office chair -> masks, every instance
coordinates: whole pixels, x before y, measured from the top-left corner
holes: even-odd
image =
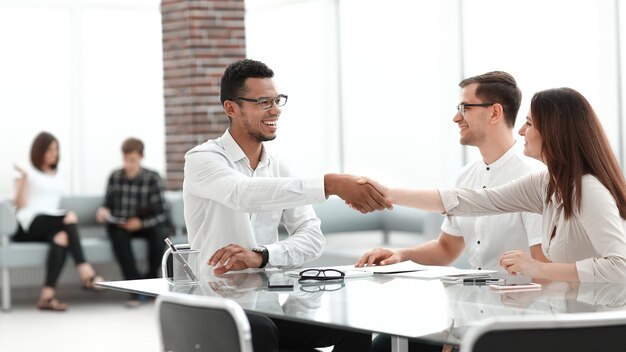
[[[170,293],[158,297],[156,304],[160,331],[162,351],[181,352],[191,351],[196,352],[208,351],[223,352],[253,352],[252,347],[250,325],[242,308],[232,300],[216,297],[186,295]]]
[[[161,265],[162,271],[162,277],[166,279],[172,278],[173,274],[173,259],[171,253],[171,248],[167,248],[164,253],[162,257],[162,261]],[[175,244],[176,250],[180,250],[191,249],[190,245],[185,243],[186,244]]]
[[[610,312],[566,314],[547,316],[504,317],[487,319],[470,328],[466,333],[461,343],[461,352],[487,352],[498,351],[517,352],[526,351],[541,352],[568,351],[572,352],[607,351],[615,351],[624,350],[626,331],[626,311],[622,312]]]

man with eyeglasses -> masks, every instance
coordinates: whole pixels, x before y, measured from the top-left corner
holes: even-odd
[[[262,143],[275,139],[282,106],[287,102],[288,95],[279,93],[273,82],[274,72],[261,62],[246,59],[232,64],[226,69],[222,78],[220,98],[230,122],[228,130],[219,138],[205,142],[189,151],[185,156],[183,192],[185,219],[191,248],[200,250],[201,267],[197,268],[201,277],[212,273],[218,275],[231,271],[253,268],[296,266],[320,256],[325,244],[318,219],[311,204],[324,202],[328,196],[334,194],[353,204],[363,213],[391,207],[391,203],[371,185],[359,185],[354,175],[329,174],[312,178],[297,178],[274,156],[268,153]],[[372,335],[341,331],[315,326],[311,326],[249,314],[255,351],[274,351],[278,348],[311,348],[335,345],[334,351],[369,351]],[[288,238],[279,241],[278,228],[281,223],[289,233]]]
[[[455,187],[478,189],[498,186],[538,170],[541,166],[523,155],[523,149],[514,139],[513,130],[516,118],[521,103],[521,92],[514,78],[506,72],[496,71],[468,78],[458,83],[461,88],[460,100],[453,120],[459,127],[461,145],[477,146],[483,159],[467,165],[458,174]],[[529,252],[535,259],[547,261],[541,249],[541,215],[526,213],[512,213],[499,215],[476,217],[446,217],[441,227],[442,231],[438,238],[415,247],[398,249],[378,248],[364,254],[356,263],[357,267],[373,265],[387,265],[408,260],[427,265],[451,265],[466,249],[470,265],[475,269],[503,270],[498,263],[502,253],[511,250],[523,249]],[[379,335],[374,342],[374,351],[389,351],[391,344],[389,335]],[[430,346],[426,344],[409,341],[409,351],[430,351],[441,350],[441,346]]]

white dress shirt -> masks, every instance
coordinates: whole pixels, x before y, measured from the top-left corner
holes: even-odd
[[[220,138],[208,141],[190,150],[185,156],[183,191],[184,213],[190,247],[200,250],[200,273],[208,273],[209,265],[204,265],[219,248],[232,244],[251,249],[258,246],[265,246],[269,253],[269,266],[294,266],[319,257],[326,243],[320,228],[320,222],[310,204],[325,202],[324,177],[308,178],[294,178],[291,172],[264,148],[257,169],[252,171],[248,158],[227,130]],[[281,222],[290,234],[287,239],[279,241],[278,227]]]
[[[529,211],[542,214],[542,249],[547,258],[556,263],[575,263],[579,280],[583,282],[611,282],[626,283],[626,221],[621,218],[615,200],[606,187],[593,175],[583,175],[581,182],[581,203],[570,218],[566,220],[562,203],[558,203],[554,196],[546,204],[547,188],[549,175],[546,171],[530,175],[496,188],[479,190],[457,189],[439,191],[446,213],[455,216],[475,216],[481,214],[493,214],[509,212]],[[508,234],[504,234],[503,240],[508,240]]]
[[[500,255],[505,251],[521,249],[530,254],[529,247],[541,243],[541,216],[533,213],[508,213],[496,215],[475,217],[446,217],[441,227],[442,231],[453,236],[463,237],[470,265],[475,269],[504,270],[499,263]],[[540,170],[542,165],[523,155],[523,152],[516,142],[502,157],[488,165],[481,160],[464,167],[458,175],[455,186],[461,188],[479,189],[495,187]]]

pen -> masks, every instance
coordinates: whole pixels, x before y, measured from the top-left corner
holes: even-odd
[[[198,279],[194,272],[193,271],[189,266],[187,262],[183,257],[178,251],[174,245],[169,239],[170,238],[165,238],[165,242],[170,248],[172,252],[172,254],[179,262],[183,267],[184,270],[192,281],[197,281]]]
[[[502,283],[506,280],[498,278],[478,278],[474,279],[470,278],[465,278],[467,279],[463,279],[463,283],[498,283],[498,282]]]

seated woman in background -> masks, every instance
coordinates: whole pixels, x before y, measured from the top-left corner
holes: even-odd
[[[471,190],[467,189],[431,190],[390,189],[367,179],[361,179],[361,183],[370,182],[396,204],[431,211],[445,213],[449,216],[471,216],[524,211],[542,214],[542,250],[551,263],[539,262],[518,249],[501,254],[500,263],[509,273],[527,275],[534,278],[562,281],[603,282],[626,282],[626,182],[598,118],[587,100],[578,92],[569,88],[559,88],[538,92],[533,96],[527,121],[518,133],[526,138],[524,154],[539,160],[547,165],[547,171],[531,175],[492,189]]]
[[[55,286],[65,262],[68,250],[73,258],[83,287],[89,289],[95,289],[94,282],[104,281],[96,273],[92,266],[85,260],[76,226],[77,218],[76,213],[59,209],[60,202],[63,191],[64,182],[57,170],[59,159],[59,144],[56,138],[48,132],[41,132],[34,140],[31,149],[31,160],[32,166],[26,169],[14,166],[22,176],[16,180],[16,193],[15,204],[18,210],[16,216],[20,227],[13,239],[18,242],[46,242],[50,243],[44,286],[41,291],[37,304],[38,308],[44,310],[63,311],[67,309],[67,304],[60,302],[56,297]]]

